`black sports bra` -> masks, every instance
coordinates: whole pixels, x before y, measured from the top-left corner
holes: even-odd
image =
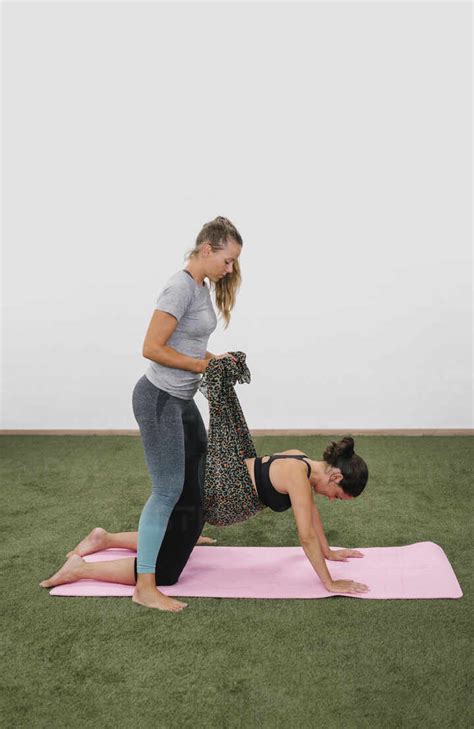
[[[305,455],[288,454],[278,455],[271,455],[268,461],[262,463],[262,460],[265,456],[255,458],[254,467],[254,473],[257,492],[260,499],[264,504],[273,510],[279,512],[284,511],[291,508],[291,501],[289,495],[278,492],[271,483],[269,476],[269,470],[271,463],[275,460],[282,458],[290,458],[303,459],[308,457]],[[311,465],[307,462],[308,472],[309,479],[311,472]]]

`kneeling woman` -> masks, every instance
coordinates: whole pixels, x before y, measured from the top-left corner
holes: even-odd
[[[322,461],[311,459],[299,450],[289,450],[271,455],[245,459],[256,498],[263,508],[268,507],[275,511],[284,511],[292,507],[302,549],[328,592],[347,593],[362,593],[370,589],[365,585],[349,580],[332,580],[324,560],[346,561],[348,557],[364,557],[359,551],[350,549],[330,550],[312,492],[330,499],[352,500],[363,491],[368,479],[367,464],[354,451],[354,440],[348,436],[338,442],[330,444],[324,452]],[[200,485],[204,481],[205,457],[201,456],[198,465],[191,460],[187,463],[185,487],[174,513],[174,521],[170,521],[157,561],[156,585],[174,584],[178,579],[201,533],[205,521],[201,502]],[[136,558],[127,558],[103,562],[88,563],[82,559],[84,555],[111,547],[137,550],[137,532],[111,534],[98,527],[75,548],[63,566],[53,577],[40,583],[43,588],[84,579],[92,579],[131,585],[136,583]],[[235,511],[238,494],[229,501],[229,508]],[[180,611],[187,604],[177,601],[179,606],[174,606],[173,611]]]

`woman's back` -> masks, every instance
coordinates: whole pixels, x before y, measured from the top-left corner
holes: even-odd
[[[247,460],[254,462],[248,465],[255,491],[263,503],[274,511],[283,511],[291,508],[291,501],[286,486],[290,474],[295,471],[295,461],[304,462],[308,480],[311,474],[311,467],[306,455],[300,451],[290,450]]]

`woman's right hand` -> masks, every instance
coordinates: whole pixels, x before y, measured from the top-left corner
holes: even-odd
[[[210,359],[205,359],[200,362],[202,362],[201,367],[201,371],[200,369],[201,374],[203,374],[207,368],[208,365],[212,358],[208,358]]]
[[[225,357],[230,357],[236,361],[237,361],[235,357],[229,353],[227,351],[226,353],[219,355],[215,355],[217,356],[208,359],[204,359],[203,362],[203,366],[202,373],[204,373],[209,363],[212,359],[221,359]]]
[[[325,587],[329,592],[342,593],[363,593],[369,591],[369,587],[367,585],[350,580],[333,580],[329,585],[325,585]]]

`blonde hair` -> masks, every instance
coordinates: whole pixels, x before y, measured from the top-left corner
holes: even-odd
[[[185,255],[186,260],[196,257],[205,243],[209,243],[213,252],[225,248],[230,238],[234,239],[239,245],[243,246],[242,237],[231,221],[224,217],[218,216],[213,220],[204,224],[196,239],[195,248],[189,251]],[[231,316],[231,312],[235,304],[236,296],[241,284],[242,280],[238,259],[234,259],[233,264],[233,271],[216,282],[211,282],[211,289],[213,286],[217,308],[224,321],[224,328],[228,327]]]

